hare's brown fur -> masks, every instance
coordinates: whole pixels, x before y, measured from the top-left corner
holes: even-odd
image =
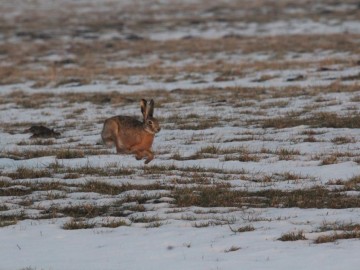
[[[144,118],[142,122],[132,117],[126,116],[115,116],[105,120],[101,136],[105,144],[110,146],[115,144],[117,153],[122,154],[135,154],[137,160],[139,160],[146,157],[146,164],[150,162],[154,158],[154,154],[152,153],[151,149],[155,134],[160,131],[160,128],[157,120],[152,116],[154,103],[152,100],[148,108],[146,100],[141,100],[141,107]]]

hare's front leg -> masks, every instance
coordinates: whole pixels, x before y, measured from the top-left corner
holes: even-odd
[[[139,151],[135,152],[135,156],[137,160],[140,160],[145,157],[148,158],[145,160],[145,164],[147,164],[154,159],[154,153],[153,155],[152,151],[148,150],[141,150],[143,151]]]
[[[144,151],[145,155],[146,157],[147,155],[147,159],[145,160],[145,164],[147,164],[154,159],[154,154],[151,152],[153,151],[147,150]]]
[[[135,151],[135,156],[136,160],[140,160],[145,157],[141,154],[143,153],[138,151],[136,153]]]

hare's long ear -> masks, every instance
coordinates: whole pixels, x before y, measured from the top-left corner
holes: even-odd
[[[143,117],[144,121],[147,117],[147,101],[145,99],[141,99],[140,106],[141,104],[141,110]]]
[[[151,99],[148,107],[147,108],[147,117],[153,117],[154,107],[154,103],[153,99]]]

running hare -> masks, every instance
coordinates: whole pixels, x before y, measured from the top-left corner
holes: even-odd
[[[141,105],[141,111],[143,115],[143,122],[129,116],[115,116],[105,120],[101,136],[105,144],[109,146],[115,144],[117,153],[124,154],[135,154],[136,159],[139,160],[146,157],[145,165],[155,158],[151,149],[155,134],[159,132],[160,128],[158,120],[153,117],[154,107],[154,102],[151,98],[149,105],[145,99],[142,99],[140,103]]]

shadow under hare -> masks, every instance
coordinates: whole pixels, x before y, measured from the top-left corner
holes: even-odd
[[[157,119],[153,117],[154,109],[154,102],[152,98],[148,105],[148,103],[145,99],[141,99],[140,105],[143,118],[142,122],[133,117],[120,115],[109,118],[105,120],[101,136],[103,141],[106,145],[111,146],[115,144],[117,153],[122,154],[135,154],[136,159],[140,160],[146,157],[145,164],[147,164],[155,157],[151,149],[155,134],[159,132],[161,128]]]

